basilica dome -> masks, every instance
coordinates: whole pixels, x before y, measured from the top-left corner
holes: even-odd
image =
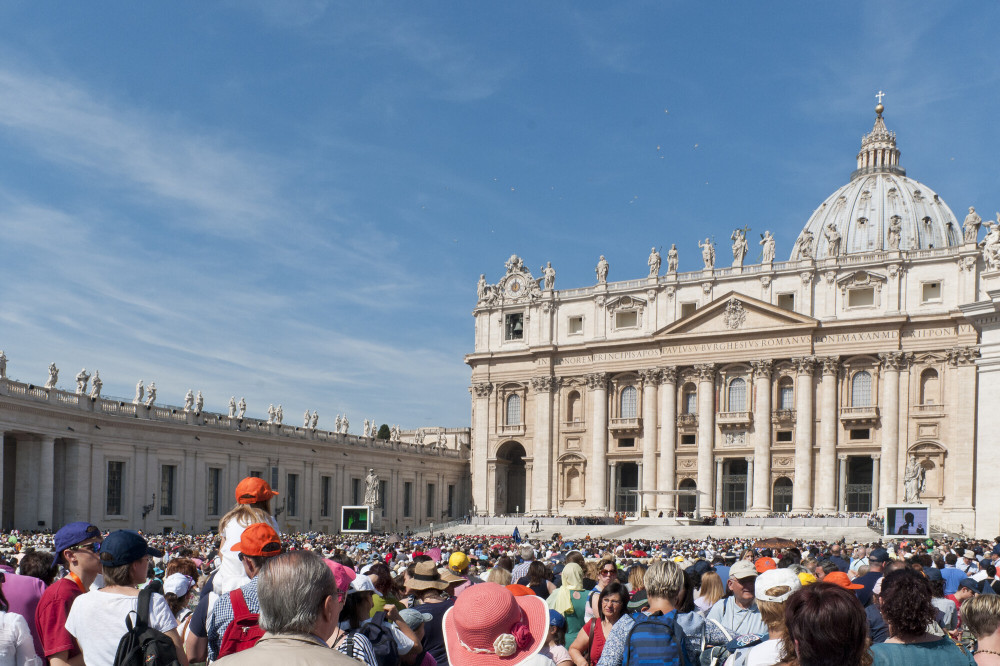
[[[895,134],[887,130],[882,117],[883,108],[880,103],[876,108],[877,117],[872,131],[863,137],[860,151],[857,156],[857,168],[851,175],[850,182],[833,193],[815,210],[797,239],[790,260],[831,258],[835,255],[897,250],[908,251],[962,245],[961,230],[954,214],[944,201],[930,188],[906,176],[905,170],[900,166]]]

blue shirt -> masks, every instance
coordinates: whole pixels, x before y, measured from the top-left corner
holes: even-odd
[[[716,565],[715,568],[722,581],[724,586],[725,586],[728,580],[731,567],[727,565]]]
[[[944,594],[947,595],[956,593],[962,580],[967,577],[965,573],[954,566],[948,565],[940,571],[945,582]]]

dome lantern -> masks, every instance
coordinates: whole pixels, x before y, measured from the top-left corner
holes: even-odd
[[[857,168],[851,175],[852,180],[862,176],[877,173],[891,173],[905,176],[905,169],[899,166],[900,151],[896,147],[896,138],[894,133],[887,130],[882,115],[884,108],[881,102],[882,92],[878,94],[879,102],[875,109],[877,116],[872,130],[862,138],[861,149],[857,156]]]

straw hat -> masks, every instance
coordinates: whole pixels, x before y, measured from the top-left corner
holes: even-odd
[[[542,648],[548,634],[549,614],[545,601],[536,596],[515,597],[509,590],[495,583],[482,583],[469,588],[459,596],[454,606],[446,611],[443,620],[446,649],[449,661],[454,666],[513,666],[538,653]]]

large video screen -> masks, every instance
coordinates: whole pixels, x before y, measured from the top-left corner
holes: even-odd
[[[369,512],[369,506],[342,506],[341,532],[348,533],[366,533],[370,532]]]
[[[886,517],[884,529],[884,535],[888,537],[901,537],[923,535],[927,535],[929,528],[929,507],[925,505],[888,505],[886,509]]]

